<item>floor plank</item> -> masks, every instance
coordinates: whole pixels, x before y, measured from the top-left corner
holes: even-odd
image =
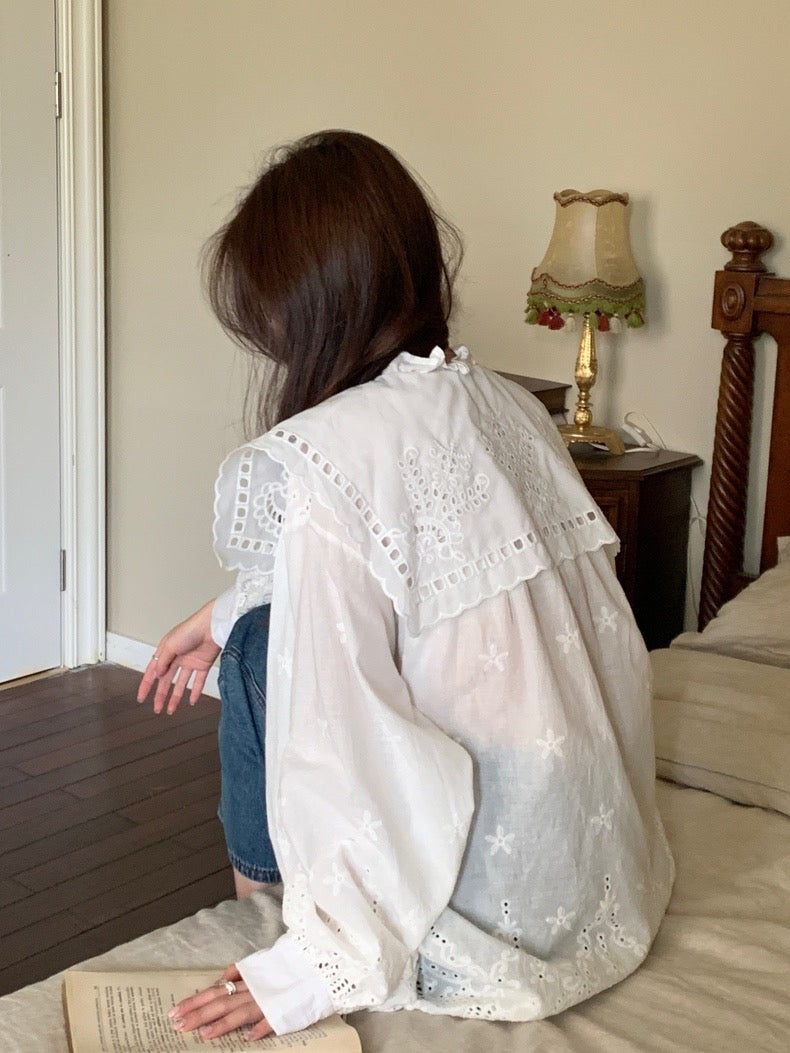
[[[201,909],[232,897],[233,891],[230,869],[209,875],[198,882],[127,914],[32,954],[26,958],[0,968],[0,994],[4,994],[44,978],[54,973],[159,927],[171,924]],[[228,962],[217,962],[218,969],[224,968]],[[3,962],[9,962],[4,953]]]
[[[96,751],[92,746],[85,750],[81,746],[61,751],[51,764],[47,758],[23,762],[14,766],[31,775],[46,775],[58,770],[62,772],[63,785],[67,786],[73,782],[137,760],[147,758],[171,746],[176,746],[205,733],[216,734],[216,715],[209,715],[200,720],[186,724],[178,722],[159,730],[151,728],[147,721],[141,729],[133,727],[122,732],[109,733],[99,732],[104,749]]]
[[[50,780],[48,785],[43,788],[48,792],[38,792],[42,786],[36,786],[34,781],[27,777],[23,782],[17,783],[10,787],[4,787],[0,796],[0,800],[12,799],[16,802],[0,809],[0,831],[21,823],[26,823],[40,816],[48,814],[68,805],[74,798],[58,787],[57,780]],[[0,843],[4,842],[3,834],[0,834]]]
[[[173,801],[169,794],[156,815],[147,815],[124,830],[61,855],[35,867],[17,872],[13,876],[17,882],[35,891],[68,879],[111,861],[120,860],[141,847],[154,845],[208,817],[215,809],[219,786],[219,773],[212,773],[197,789],[194,783],[187,784],[192,790],[195,808],[190,811],[180,806],[182,801]],[[212,791],[214,795],[206,797]]]
[[[143,801],[120,809],[120,814],[138,823],[151,823],[169,814],[175,809],[184,808],[188,805],[207,800],[211,802],[212,811],[216,809],[216,803],[219,797],[220,783],[219,773],[215,771],[185,783],[173,789],[155,794]]]
[[[105,791],[83,799],[74,799],[55,813],[40,815],[28,823],[16,825],[0,833],[0,842],[4,848],[10,850],[46,837],[66,825],[74,825],[145,800],[152,795],[217,770],[216,741],[210,736],[204,752],[188,758],[186,763],[168,767],[157,772],[153,778],[148,776],[130,782],[120,782],[124,775],[116,768],[109,780]]]
[[[87,844],[101,843],[106,838],[124,830],[135,829],[135,824],[129,819],[115,813],[109,813],[83,823],[58,829],[49,837],[39,838],[12,851],[3,851],[0,855],[0,878],[11,878],[41,864],[49,865],[49,860],[65,856]],[[59,815],[52,818],[56,821],[63,818]]]
[[[171,717],[153,714],[150,704],[135,704],[139,673],[106,664],[35,680],[0,692],[0,995],[8,992],[233,895],[232,873],[226,858],[221,825],[216,817],[219,783],[216,737],[218,702],[203,697],[195,707],[183,706]]]
[[[12,880],[2,879],[0,882],[0,909],[15,902],[20,899],[24,898],[29,894],[27,889]]]
[[[173,859],[175,842],[167,841],[171,861],[144,875],[140,875],[132,882],[108,887],[103,893],[94,895],[87,901],[74,904],[71,912],[93,924],[102,923],[123,915],[130,910],[155,901],[161,897],[162,889],[169,887],[174,890],[188,886],[206,877],[207,873],[215,873],[227,870],[227,856],[223,845],[214,844],[200,853],[188,853],[185,858]]]
[[[0,765],[13,763],[79,742],[85,743],[94,740],[103,732],[135,725],[142,727],[149,723],[155,726],[158,718],[154,713],[140,712],[125,696],[117,699],[105,701],[95,719],[86,722],[84,710],[77,708],[48,718],[21,725],[5,735],[0,747]]]
[[[124,895],[134,895],[134,885],[139,878],[147,881],[150,875],[176,863],[180,865],[192,854],[191,847],[172,838],[146,847],[123,858],[121,865],[117,859],[88,872],[81,872],[68,880],[58,883],[56,897],[59,910],[73,909],[81,917],[90,917],[94,900],[103,896],[109,891],[124,889]],[[53,908],[53,888],[48,886],[41,891],[32,893],[27,889],[27,898],[0,910],[0,938],[50,916]],[[103,920],[96,917],[93,923]]]
[[[107,792],[126,782],[135,781],[147,776],[156,776],[170,768],[188,766],[193,757],[209,750],[216,750],[216,731],[214,718],[209,718],[208,728],[213,729],[204,734],[193,737],[194,725],[185,725],[176,730],[185,741],[177,741],[177,745],[169,746],[162,735],[152,747],[152,751],[120,766],[114,758],[107,757],[107,768],[79,778],[68,785],[68,792],[84,799]],[[77,774],[75,770],[68,775]]]
[[[0,768],[0,788],[11,785],[18,782],[23,781],[26,777],[24,773],[18,770],[10,768]]]

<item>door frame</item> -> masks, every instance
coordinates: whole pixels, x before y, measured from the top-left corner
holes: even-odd
[[[61,662],[68,668],[104,659],[106,642],[105,331],[102,69],[102,0],[54,0],[56,27],[56,69],[60,73],[61,117],[57,121],[58,185],[59,299],[61,415],[61,524],[65,585],[62,596]]]

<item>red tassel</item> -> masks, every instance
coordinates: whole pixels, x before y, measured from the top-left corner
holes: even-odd
[[[610,321],[608,316],[600,312],[595,312],[598,316],[598,330],[601,332],[606,332],[610,331]]]

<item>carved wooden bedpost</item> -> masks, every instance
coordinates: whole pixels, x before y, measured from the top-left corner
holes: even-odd
[[[734,580],[742,572],[746,518],[746,504],[754,382],[754,358],[755,314],[753,300],[758,277],[768,271],[759,258],[773,243],[773,234],[756,223],[744,222],[725,231],[721,238],[722,243],[732,254],[732,260],[716,274],[713,305],[712,326],[728,338],[723,355],[717,410],[699,614],[699,630],[703,629],[722,604],[734,594]]]

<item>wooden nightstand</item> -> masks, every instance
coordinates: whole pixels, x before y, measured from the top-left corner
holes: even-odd
[[[662,450],[642,450],[615,456],[582,445],[571,447],[574,461],[593,498],[605,514],[620,538],[621,547],[616,566],[618,578],[633,609],[637,623],[650,650],[664,647],[683,630],[685,601],[687,547],[689,530],[691,471],[703,462],[695,455]]]

